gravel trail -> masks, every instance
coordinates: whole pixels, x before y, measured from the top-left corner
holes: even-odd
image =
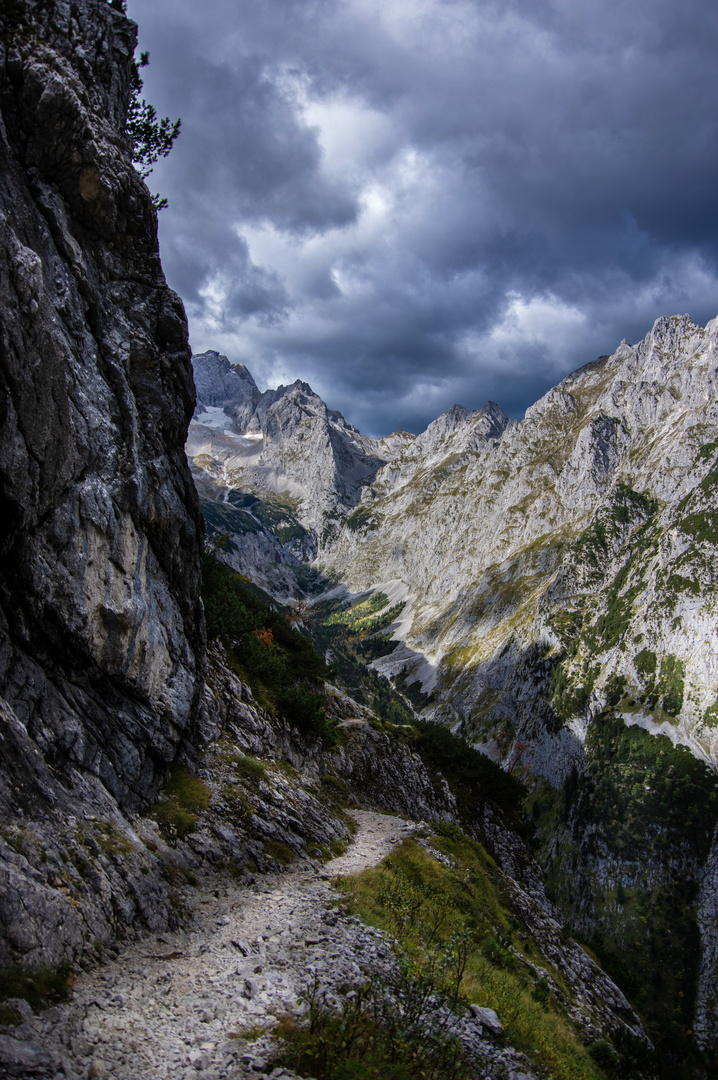
[[[188,889],[186,899],[194,914],[193,926],[188,930],[132,943],[113,961],[78,979],[71,1003],[51,1009],[32,1022],[39,1038],[57,1060],[57,1080],[91,1080],[98,1077],[126,1080],[154,1077],[188,1080],[293,1075],[282,1070],[267,1074],[264,1042],[249,1042],[229,1036],[268,1026],[266,1017],[298,1010],[298,994],[314,973],[329,987],[360,976],[363,967],[389,963],[391,954],[380,933],[336,912],[331,877],[352,874],[378,863],[415,826],[399,818],[367,811],[351,811],[359,827],[346,853],[315,870],[304,866],[282,874],[264,877],[251,887],[226,880],[211,889]]]

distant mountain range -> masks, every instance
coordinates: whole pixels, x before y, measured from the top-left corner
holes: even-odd
[[[399,611],[393,625],[378,632],[372,669],[390,678],[422,716],[446,723],[509,768],[533,775],[547,876],[572,925],[588,938],[611,942],[617,957],[640,919],[666,920],[655,905],[662,889],[675,898],[676,881],[691,881],[702,940],[696,1030],[708,1029],[718,1021],[716,996],[718,860],[713,837],[718,816],[714,782],[701,763],[718,765],[718,398],[718,319],[701,329],[687,315],[659,319],[644,340],[584,366],[551,390],[516,423],[492,402],[474,412],[456,405],[417,436],[401,431],[379,440],[365,438],[301,382],[260,393],[247,369],[211,352],[193,358],[199,400],[186,446],[209,528],[229,535],[224,558],[280,599],[378,593]],[[675,780],[691,759],[700,790],[692,801]],[[689,916],[680,904],[669,921],[676,941],[675,923]],[[550,869],[554,857],[574,872]],[[648,959],[643,978],[655,977]]]
[[[309,562],[356,593],[393,584],[407,602],[395,639],[402,645],[377,665],[390,674],[407,664],[433,699],[427,710],[485,743],[510,719],[522,741],[530,740],[534,769],[553,779],[571,767],[586,720],[604,703],[606,681],[621,676],[642,697],[646,674],[635,668],[632,642],[683,664],[684,694],[665,709],[663,697],[625,710],[627,719],[686,743],[698,757],[718,762],[718,728],[714,720],[718,675],[712,659],[716,524],[712,476],[718,452],[718,407],[715,394],[717,324],[700,329],[686,317],[659,320],[645,340],[576,371],[527,411],[523,422],[512,421],[494,402],[475,412],[456,405],[417,436],[399,431],[383,439],[367,439],[302,382],[260,393],[247,369],[211,352],[193,358],[198,401],[186,446],[209,519],[224,512],[226,531],[237,537],[261,528],[272,561],[252,567],[271,589],[273,567]],[[535,643],[550,657],[559,654],[571,621],[576,642],[593,633],[602,673],[583,681],[573,659],[563,661],[575,704],[561,707],[560,759],[537,716],[535,700],[524,710],[520,683],[507,686],[506,669]],[[610,604],[622,606],[621,619],[608,631]],[[293,584],[282,570],[280,595]],[[556,715],[553,692],[543,705]]]

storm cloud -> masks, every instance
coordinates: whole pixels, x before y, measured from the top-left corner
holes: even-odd
[[[182,118],[182,137],[148,182],[170,200],[160,217],[161,254],[168,279],[186,302],[194,351],[215,348],[248,365],[261,386],[304,379],[367,434],[384,434],[398,426],[417,431],[454,402],[475,408],[491,397],[515,417],[564,374],[629,340],[641,338],[659,315],[688,312],[701,323],[718,314],[718,12],[712,0],[626,0],[474,2],[467,0],[314,0],[129,0],[129,14],[139,22],[141,48],[151,51],[144,92],[162,114]]]

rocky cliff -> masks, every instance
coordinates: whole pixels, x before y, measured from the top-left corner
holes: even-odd
[[[289,507],[301,507],[301,522],[315,534],[320,534],[328,522],[341,517],[343,508],[354,507],[387,458],[381,456],[381,442],[361,435],[339,412],[329,409],[308,384],[301,382],[260,393],[245,365],[231,365],[226,357],[211,351],[194,357],[193,364],[199,397],[187,447],[188,455],[230,488],[234,487],[282,496]]]
[[[8,826],[40,818],[45,823],[33,841],[61,862],[54,845],[65,820],[91,812],[108,820],[119,811],[147,804],[194,724],[203,684],[204,630],[199,590],[202,520],[182,445],[195,401],[183,305],[165,283],[159,259],[156,216],[149,193],[134,169],[124,128],[137,27],[106,3],[89,0],[35,4],[17,1],[0,12],[0,523],[0,693],[2,697],[0,813]],[[4,843],[0,919],[7,930],[0,958],[57,959],[93,933],[67,897],[50,890],[44,877],[27,873]]]
[[[375,662],[377,669],[393,676],[402,671],[433,699],[426,711],[503,754],[522,741],[534,772],[560,784],[578,759],[585,725],[607,701],[619,680],[624,718],[688,746],[704,760],[717,763],[713,714],[718,690],[713,590],[716,571],[715,480],[718,428],[716,396],[718,322],[697,328],[687,316],[659,320],[644,341],[580,369],[529,409],[523,422],[510,421],[496,404],[474,412],[455,406],[416,438],[406,433],[364,443],[380,468],[362,478],[358,503],[335,485],[331,511],[312,478],[316,450],[303,439],[292,395],[283,394],[284,407],[295,419],[273,435],[273,452],[286,466],[265,483],[258,472],[223,467],[225,448],[208,443],[196,454],[200,431],[194,420],[188,445],[197,472],[214,481],[214,496],[237,503],[238,489],[287,499],[300,526],[312,531],[319,567],[354,593],[390,587],[407,602],[394,634],[397,650]],[[586,675],[589,653],[601,671]],[[325,506],[320,530],[315,521],[318,506]],[[673,690],[662,692],[661,679]]]

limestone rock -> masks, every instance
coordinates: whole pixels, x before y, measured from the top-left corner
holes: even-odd
[[[148,190],[133,167],[124,127],[137,27],[107,4],[91,0],[35,4],[19,0],[0,12],[0,429],[0,694],[3,712],[0,814],[19,829],[31,817],[46,820],[45,835],[52,845],[70,818],[92,813],[111,821],[121,807],[135,810],[153,796],[184,739],[192,732],[202,692],[204,657],[203,620],[199,594],[199,556],[203,527],[183,445],[195,401],[183,306],[166,284],[159,261],[156,216]],[[36,945],[46,939],[45,963],[71,953],[92,930],[68,901],[53,897],[13,858],[1,870],[15,883],[2,897],[6,909],[15,888],[29,901],[9,956],[0,944],[2,963],[26,949],[34,928]]]
[[[476,1021],[484,1028],[496,1035],[501,1035],[504,1029],[497,1014],[494,1010],[487,1007],[482,1007],[475,1004],[469,1004],[469,1011]]]

